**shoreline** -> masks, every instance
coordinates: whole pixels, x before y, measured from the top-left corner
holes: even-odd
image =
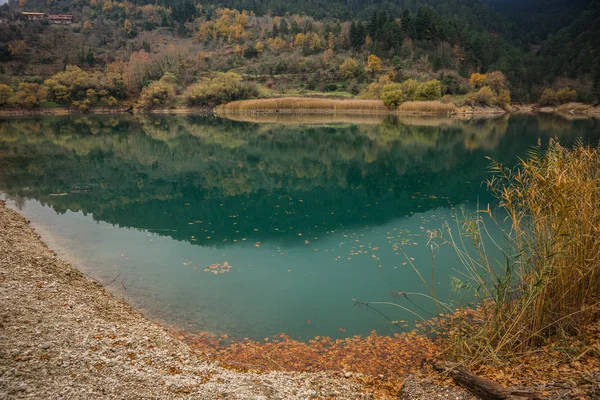
[[[374,399],[379,387],[391,384],[380,377],[342,371],[319,370],[310,372],[260,371],[221,362],[205,352],[194,350],[176,333],[148,319],[140,312],[108,291],[97,281],[85,275],[78,269],[62,260],[46,244],[27,219],[7,206],[5,200],[0,200],[0,304],[3,314],[0,318],[0,397],[7,398],[145,398],[167,399],[178,398],[211,399],[220,398],[243,399],[287,399],[332,398],[343,400]],[[421,381],[413,377],[393,381],[397,396],[404,400],[436,398],[443,399],[469,399],[469,395],[457,388],[440,386],[428,380]]]
[[[96,108],[83,112],[79,110],[67,107],[47,108],[10,108],[0,109],[0,118],[43,116],[75,116],[98,115],[122,115],[126,114],[135,115],[153,114],[158,115],[215,115],[225,118],[229,116],[236,116],[303,115],[326,115],[343,116],[348,115],[371,116],[383,116],[390,115],[399,116],[444,117],[465,119],[471,117],[493,117],[516,114],[541,115],[555,114],[567,118],[600,118],[600,107],[581,103],[572,103],[574,107],[570,108],[566,105],[555,107],[542,107],[535,104],[519,104],[511,105],[509,110],[493,107],[467,106],[457,107],[454,112],[444,113],[421,111],[377,110],[351,109],[341,110],[332,108],[312,109],[294,109],[290,108],[272,109],[259,109],[243,111],[234,111],[226,110],[221,106],[213,107],[186,107],[158,108],[146,110],[134,110],[123,108]]]
[[[224,368],[195,352],[165,329],[110,293],[105,288],[56,256],[33,230],[26,219],[0,201],[0,293],[0,306],[3,312],[0,322],[0,398],[133,398],[147,398],[170,399],[174,397],[202,399],[227,398],[251,399],[275,397],[297,399],[335,394],[341,399],[372,399],[359,383],[353,382],[339,373],[239,372]]]

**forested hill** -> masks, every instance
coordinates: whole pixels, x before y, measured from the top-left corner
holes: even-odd
[[[524,39],[532,43],[538,43],[542,41],[550,34],[556,33],[562,28],[569,25],[584,11],[590,7],[591,0],[483,0],[493,8],[497,10],[519,26],[524,34]]]
[[[435,82],[429,87],[435,89],[427,96],[409,91],[401,98],[428,99],[450,96],[455,104],[505,104],[512,99],[521,102],[536,102],[547,88],[564,89],[565,101],[572,101],[574,88],[578,101],[593,102],[600,98],[600,0],[317,0],[11,0],[0,8],[0,83],[12,87],[0,94],[0,106],[10,103],[21,105],[75,105],[84,108],[138,100],[144,88],[170,73],[155,89],[163,90],[162,97],[168,97],[218,73],[233,72],[246,82],[256,84],[257,90],[242,90],[243,96],[308,95],[328,93],[335,96],[357,96],[379,99],[386,83]],[[45,81],[73,64],[87,73],[105,75],[92,86],[63,88],[62,77]],[[69,24],[53,24],[47,14],[72,14],[75,20]],[[478,72],[502,78],[494,83],[468,79]],[[33,21],[22,12],[46,12],[46,17]],[[148,104],[165,105],[164,99],[151,97]],[[20,82],[45,85],[45,87],[19,86]],[[480,96],[462,97],[482,89]],[[89,99],[83,89],[95,89]],[[207,105],[226,100],[211,98]],[[563,102],[550,96],[549,103]]]

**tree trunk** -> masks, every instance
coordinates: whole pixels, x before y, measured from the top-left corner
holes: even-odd
[[[448,373],[453,379],[455,383],[463,387],[473,394],[484,400],[517,400],[525,398],[536,400],[542,400],[541,394],[528,391],[511,389],[505,387],[486,378],[477,376],[461,365],[452,363],[435,364],[434,369],[441,372]]]

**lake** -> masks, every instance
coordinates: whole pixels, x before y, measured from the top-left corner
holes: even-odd
[[[294,338],[307,339],[316,335],[338,337],[368,334],[372,330],[389,335],[398,329],[377,311],[354,307],[354,300],[396,302],[427,318],[435,309],[425,297],[393,297],[392,292],[428,293],[414,268],[431,281],[432,251],[428,232],[441,228],[444,221],[452,221],[461,209],[471,212],[495,203],[482,182],[489,177],[490,158],[512,166],[534,146],[556,136],[564,143],[584,142],[596,143],[600,137],[600,124],[594,119],[569,120],[556,116],[509,116],[471,121],[386,117],[272,117],[231,120],[210,116],[76,116],[0,120],[0,190],[8,205],[23,214],[61,256],[154,319],[182,330],[260,338],[284,332]],[[435,295],[442,301],[460,298],[452,289],[451,276],[459,276],[461,266],[452,249],[434,247]],[[393,320],[415,320],[413,313],[382,304],[376,308]],[[498,230],[491,227],[492,234],[501,236]]]

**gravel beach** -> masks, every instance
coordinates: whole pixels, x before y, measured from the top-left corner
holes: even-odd
[[[27,220],[0,201],[0,399],[171,399],[175,398],[220,399],[373,399],[372,395],[364,392],[364,388],[342,373],[239,372],[219,367],[217,363],[207,361],[166,330],[108,292],[100,285],[57,257],[34,231]],[[447,388],[440,397],[423,390],[413,379],[401,394],[401,399],[437,398],[458,399],[469,398],[455,388]]]

